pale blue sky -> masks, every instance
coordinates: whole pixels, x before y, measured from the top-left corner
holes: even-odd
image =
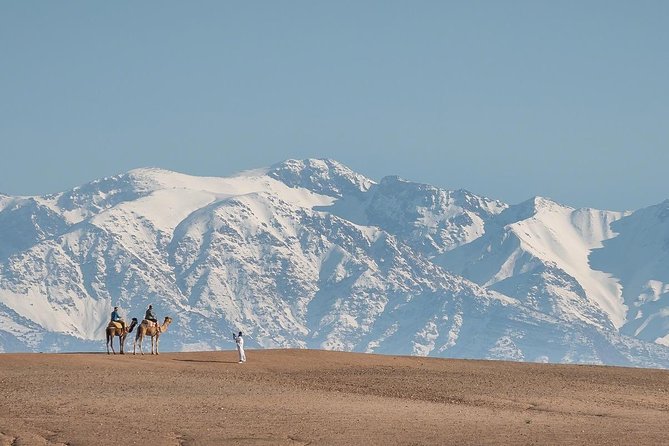
[[[65,2],[0,1],[0,192],[23,195],[56,192],[102,177],[144,166],[156,166],[192,174],[224,176],[240,170],[269,165],[287,158],[324,157],[336,159],[375,179],[392,174],[449,188],[460,188],[513,203],[540,194],[571,205],[630,210],[669,199],[666,174],[669,166],[669,1],[359,1]]]

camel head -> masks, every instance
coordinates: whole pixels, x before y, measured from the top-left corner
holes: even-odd
[[[133,330],[135,326],[136,326],[138,322],[137,318],[132,318],[130,326],[128,328],[128,333],[132,333]]]
[[[166,331],[168,326],[169,326],[172,321],[172,318],[168,316],[166,316],[162,325],[158,327],[158,332],[162,332]]]

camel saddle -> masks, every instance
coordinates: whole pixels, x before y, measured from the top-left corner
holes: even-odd
[[[123,327],[123,326],[120,322],[116,321],[110,321],[108,328],[113,327],[118,329],[122,329]]]
[[[159,325],[158,323],[145,319],[142,322],[142,324],[147,326],[148,327],[158,327]]]

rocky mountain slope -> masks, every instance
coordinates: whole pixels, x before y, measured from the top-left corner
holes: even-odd
[[[0,348],[4,351],[52,351],[103,348],[103,330],[113,306],[118,304],[128,317],[140,317],[151,302],[160,316],[171,315],[175,321],[160,341],[165,350],[231,349],[231,331],[244,330],[250,347],[306,347],[383,353],[561,362],[586,362],[668,367],[669,359],[669,306],[667,302],[667,203],[630,213],[570,208],[540,197],[512,206],[463,191],[449,191],[392,177],[373,181],[332,160],[290,160],[271,167],[226,178],[200,178],[158,169],[141,169],[93,182],[63,193],[39,197],[0,197]]]

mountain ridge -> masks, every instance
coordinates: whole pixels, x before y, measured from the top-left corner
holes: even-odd
[[[113,304],[137,317],[151,301],[160,313],[175,316],[175,322],[161,342],[169,349],[183,350],[224,348],[230,341],[220,334],[243,328],[251,345],[262,347],[303,347],[407,354],[561,362],[590,362],[669,367],[668,334],[665,277],[658,272],[669,260],[659,248],[648,271],[621,277],[625,253],[636,240],[625,234],[625,248],[617,247],[618,227],[649,227],[651,241],[661,240],[666,230],[660,205],[631,213],[572,208],[537,196],[515,206],[460,190],[452,191],[388,176],[377,182],[355,172],[335,160],[292,160],[226,177],[196,177],[156,168],[142,168],[91,182],[68,191],[40,197],[0,197],[0,349],[7,351],[100,348],[102,332]],[[656,291],[649,298],[638,298],[647,285]],[[629,307],[643,316],[628,319]]]

